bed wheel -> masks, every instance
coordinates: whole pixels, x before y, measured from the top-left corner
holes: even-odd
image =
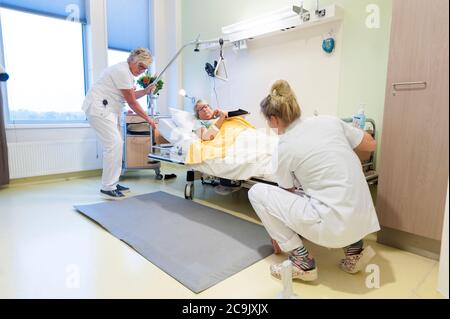
[[[157,174],[155,178],[158,180],[162,180],[163,179],[163,175],[161,174]]]
[[[185,190],[185,199],[193,200],[194,194],[194,184],[189,184],[191,183],[187,184],[186,183]]]

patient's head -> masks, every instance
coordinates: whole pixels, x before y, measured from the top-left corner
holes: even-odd
[[[214,112],[213,110],[206,101],[202,100],[198,100],[195,105],[194,108],[195,114],[198,119],[203,120],[209,120],[213,118],[214,116]]]
[[[260,103],[261,111],[268,122],[271,128],[282,129],[282,130],[286,128],[301,116],[301,110],[294,92],[292,90],[288,82],[284,80],[277,80],[272,86],[270,94]]]

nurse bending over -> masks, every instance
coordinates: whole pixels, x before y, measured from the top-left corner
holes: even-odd
[[[274,242],[274,247],[288,253],[293,266],[293,278],[309,281],[317,279],[318,273],[315,260],[303,244],[302,238],[327,248],[344,248],[345,258],[340,261],[340,268],[347,273],[355,273],[363,269],[375,253],[370,247],[363,248],[363,238],[369,234],[380,230],[379,224],[370,193],[357,152],[361,154],[375,151],[376,143],[370,135],[362,130],[351,126],[335,117],[325,116],[302,118],[301,111],[295,95],[287,81],[280,80],[274,83],[270,93],[260,104],[262,112],[271,128],[276,129],[280,135],[278,153],[277,182],[279,187],[258,183],[249,190],[249,198],[252,205]],[[280,279],[281,264],[271,265],[271,274]],[[302,191],[298,190],[301,185]]]
[[[82,108],[85,113],[90,124],[94,130],[103,147],[103,166],[101,194],[107,199],[111,199],[115,200],[124,198],[123,192],[129,191],[129,188],[118,184],[121,173],[122,165],[123,141],[120,129],[120,119],[125,101],[129,105],[131,109],[147,122],[155,129],[155,124],[140,105],[137,99],[149,94],[155,89],[156,85],[152,84],[145,89],[139,91],[135,91],[134,84],[134,77],[138,76],[144,72],[149,67],[152,62],[152,58],[148,50],[144,48],[139,48],[132,51],[127,60],[107,68],[103,72],[99,78],[89,91],[84,101]]]

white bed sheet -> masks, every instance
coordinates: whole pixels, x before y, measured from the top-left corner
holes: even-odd
[[[275,181],[274,174],[276,171],[278,138],[273,132],[263,129],[247,129],[238,136],[234,145],[227,152],[226,157],[208,160],[200,164],[188,165],[189,168],[196,170],[208,175],[234,180],[247,180],[253,177],[256,177],[271,181]],[[159,123],[159,129],[163,137],[169,141],[174,145],[171,156],[178,161],[184,162],[189,145],[198,137],[187,132],[182,132],[171,119],[161,119]],[[182,151],[182,156],[177,152]]]
[[[235,144],[227,152],[226,157],[208,160],[200,164],[189,165],[189,167],[207,174],[233,180],[247,180],[253,177],[257,177],[271,181],[275,181],[274,174],[276,171],[277,159],[276,161],[278,140],[275,136],[269,135],[259,130],[249,129],[240,134],[237,138]]]
[[[158,129],[163,137],[173,145],[178,147],[182,149],[183,151],[188,149],[190,144],[198,138],[195,133],[185,128],[181,128],[177,126],[176,122],[169,118],[164,118],[159,120]]]

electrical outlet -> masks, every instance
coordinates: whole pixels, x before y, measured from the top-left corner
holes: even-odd
[[[323,10],[316,10],[316,14],[318,17],[322,17],[326,16],[326,9],[321,9]]]
[[[303,22],[308,22],[310,19],[310,13],[308,12],[309,13],[304,13],[302,16]]]

